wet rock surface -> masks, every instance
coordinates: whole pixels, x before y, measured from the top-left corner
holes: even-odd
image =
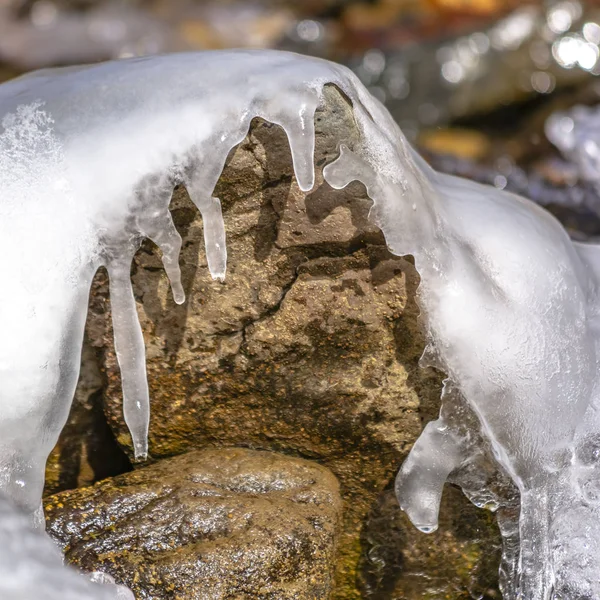
[[[239,446],[275,451],[310,459],[328,467],[340,481],[344,507],[332,598],[421,598],[418,586],[407,596],[398,596],[376,577],[369,583],[369,520],[424,423],[434,418],[439,406],[442,374],[417,368],[424,342],[420,332],[415,294],[419,279],[410,259],[392,256],[386,249],[381,233],[368,222],[369,200],[362,185],[355,183],[337,192],[324,183],[319,169],[338,155],[338,141],[352,147],[359,138],[348,102],[331,86],[326,91],[326,108],[316,114],[316,187],[310,194],[301,193],[293,177],[287,137],[279,127],[256,120],[247,139],[231,153],[216,191],[223,204],[229,258],[226,282],[213,281],[208,273],[202,239],[202,219],[182,188],[177,188],[171,205],[174,220],[184,240],[181,261],[187,304],[175,306],[157,250],[148,242],[136,256],[132,277],[146,344],[151,401],[150,460],[160,460],[201,447]],[[88,323],[89,342],[100,358],[105,385],[103,392],[105,414],[120,445],[130,454],[132,444],[123,420],[120,378],[113,347],[106,274],[100,271],[93,285]],[[458,597],[468,593],[457,571],[464,568],[456,562],[446,570]],[[431,538],[415,535],[403,546],[402,553],[430,547]],[[459,513],[469,502],[455,493],[450,514]],[[493,525],[486,530],[490,540],[498,539]],[[446,534],[453,541],[456,533],[449,529]]]
[[[87,571],[101,570],[130,586],[138,599],[200,600],[232,598],[324,599],[330,597],[336,543],[338,538],[341,507],[338,482],[329,470],[311,462],[266,452],[228,448],[192,452],[88,487],[51,496],[46,501],[47,532],[63,549],[69,562]]]

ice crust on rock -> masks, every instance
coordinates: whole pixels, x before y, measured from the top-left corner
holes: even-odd
[[[348,69],[334,64],[283,52],[227,51],[140,58],[87,66],[38,71],[0,86],[0,115],[4,115],[0,139],[3,161],[0,176],[2,233],[3,277],[12,284],[1,291],[1,326],[5,336],[0,352],[0,373],[5,383],[0,390],[0,407],[7,416],[0,424],[0,446],[7,459],[3,488],[27,510],[35,512],[41,495],[44,462],[66,420],[77,376],[90,279],[101,264],[109,271],[116,351],[122,375],[125,417],[138,459],[146,456],[149,407],[143,340],[130,281],[131,260],[145,236],[159,245],[176,302],[184,302],[178,260],[181,239],[174,226],[168,208],[173,186],[182,182],[203,216],[208,268],[215,279],[224,279],[226,268],[226,241],[220,203],[212,194],[230,150],[246,137],[252,118],[259,117],[281,126],[288,135],[298,186],[306,191],[314,187],[314,115],[326,83],[338,85],[356,105],[356,116],[365,131],[365,157],[355,157],[353,162],[386,159],[388,172],[400,175],[390,159],[396,151],[389,137],[380,140],[373,135],[376,127],[363,104],[393,123]]]
[[[86,576],[63,564],[63,558],[57,546],[44,534],[33,529],[29,517],[14,507],[4,496],[0,496],[0,598],[7,600],[134,600],[133,594],[125,587],[115,585],[113,579],[109,575],[99,572]]]
[[[444,370],[448,376],[439,420],[427,425],[398,475],[397,490],[401,506],[423,532],[435,529],[444,481],[452,477],[479,506],[504,502],[481,474],[491,460],[520,495],[521,515],[500,521],[505,543],[503,570],[505,598],[600,598],[600,532],[596,533],[600,503],[600,424],[597,418],[600,269],[600,247],[574,244],[557,221],[533,203],[500,190],[437,173],[415,153],[385,108],[375,100],[349,70],[326,61],[275,51],[223,51],[126,60],[96,65],[36,72],[0,86],[0,238],[2,289],[0,293],[0,376],[0,424],[1,488],[30,513],[38,511],[45,461],[66,419],[77,378],[89,289],[94,272],[102,265],[108,267],[117,356],[122,373],[125,416],[138,458],[146,455],[149,406],[143,341],[130,281],[131,259],[145,236],[159,245],[176,302],[184,302],[177,259],[181,242],[168,211],[173,186],[181,182],[202,214],[208,267],[215,279],[226,277],[226,244],[220,201],[212,195],[229,151],[244,139],[254,116],[280,125],[288,134],[298,186],[306,192],[314,186],[314,114],[326,83],[337,86],[352,104],[361,142],[354,148],[340,147],[339,157],[322,169],[326,181],[336,189],[361,180],[373,202],[371,218],[382,230],[393,254],[412,254],[421,277],[419,297],[430,341],[423,360]]]

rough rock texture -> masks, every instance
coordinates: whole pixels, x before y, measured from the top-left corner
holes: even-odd
[[[217,600],[226,598],[315,600],[329,598],[332,585],[335,548],[341,513],[341,501],[338,482],[329,470],[311,462],[270,453],[241,449],[210,449],[190,453],[84,488],[51,496],[46,502],[47,532],[63,547],[68,561],[88,571],[99,570],[110,573],[118,581],[131,587],[138,600]]]
[[[419,280],[410,259],[396,258],[387,251],[381,233],[367,220],[371,202],[358,182],[339,192],[324,183],[319,168],[337,156],[338,141],[352,147],[358,136],[349,104],[334,87],[327,88],[327,108],[317,114],[317,183],[313,191],[304,195],[294,181],[287,138],[280,128],[256,119],[248,138],[232,152],[216,191],[223,204],[229,256],[227,279],[223,284],[209,278],[202,239],[202,220],[182,187],[176,190],[172,204],[173,218],[184,239],[181,263],[188,303],[175,306],[157,250],[148,242],[137,255],[132,274],[146,344],[151,395],[150,456],[155,460],[210,446],[240,446],[272,450],[315,460],[331,469],[341,483],[344,522],[337,563],[334,599],[358,598],[367,593],[377,598],[420,598],[424,591],[407,596],[392,595],[389,578],[372,577],[370,518],[388,492],[398,468],[425,421],[434,418],[439,402],[442,375],[416,366],[424,345],[417,322],[418,312],[414,297]],[[120,377],[114,353],[105,273],[99,273],[93,288],[88,333],[106,379],[105,412],[120,444],[129,450],[130,439],[122,418]],[[466,567],[459,561],[443,571],[456,580],[456,599],[467,592],[458,571]],[[402,552],[411,552],[412,543],[428,549],[433,538],[410,534]],[[454,494],[455,514],[465,509],[467,501]],[[446,532],[457,545],[459,536],[452,528]],[[486,535],[496,540],[495,530],[487,528]]]

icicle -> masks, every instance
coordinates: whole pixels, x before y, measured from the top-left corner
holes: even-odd
[[[227,262],[226,235],[220,200],[212,195],[223,168],[229,149],[228,147],[224,155],[208,158],[201,163],[196,159],[187,170],[184,176],[185,185],[190,197],[202,215],[205,246],[208,265],[212,278],[223,281],[225,279]]]
[[[167,211],[163,218],[163,227],[154,234],[148,234],[148,237],[159,247],[163,254],[162,260],[165,271],[169,279],[172,290],[174,301],[178,304],[183,304],[185,301],[185,294],[181,280],[181,272],[179,264],[179,259],[182,243],[182,239],[175,227],[169,212]]]
[[[213,279],[224,281],[226,273],[227,259],[226,237],[221,205],[219,198],[214,197],[210,197],[203,203],[197,203],[202,216],[207,260],[209,270]]]
[[[459,466],[464,458],[460,441],[440,417],[437,421],[428,423],[413,447],[396,480],[396,492],[401,507],[415,526],[424,533],[431,533],[438,528],[438,515],[443,489],[450,473]]]
[[[182,286],[179,259],[182,244],[182,240],[173,222],[169,207],[173,189],[173,182],[171,177],[147,178],[150,180],[140,184],[136,199],[135,214],[138,234],[147,237],[159,247],[162,253],[162,261],[171,286],[174,300],[177,304],[182,304],[185,300],[185,293]]]
[[[452,425],[452,420],[457,419],[456,408],[451,401],[457,397],[458,391],[449,379],[445,379],[442,393],[442,406],[438,419],[427,424],[411,450],[396,478],[395,490],[400,506],[407,514],[412,523],[420,530],[426,533],[434,532],[438,526],[438,514],[444,486],[451,472],[458,468],[468,457],[466,441]]]
[[[306,102],[301,106],[298,114],[298,118],[290,118],[282,120],[281,124],[287,135],[291,149],[294,172],[300,188],[303,192],[308,192],[313,188],[315,179],[314,166],[315,133],[314,122],[314,118],[317,106],[316,97],[314,103]]]
[[[146,373],[144,341],[136,307],[130,276],[132,256],[126,254],[110,261],[107,266],[110,283],[110,297],[116,354],[121,373],[123,396],[123,406],[124,418],[132,437],[136,460],[146,459],[148,448],[149,406],[149,393]]]

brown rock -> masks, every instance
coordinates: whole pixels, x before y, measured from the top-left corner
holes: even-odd
[[[146,343],[151,396],[150,459],[160,459],[207,446],[244,446],[311,458],[330,468],[341,482],[345,508],[333,598],[360,598],[360,573],[368,546],[364,541],[367,518],[391,482],[407,451],[420,432],[422,421],[433,418],[439,405],[441,376],[431,370],[419,370],[416,364],[424,346],[417,322],[418,310],[414,298],[419,279],[410,260],[390,255],[381,234],[368,220],[370,202],[361,183],[336,192],[325,183],[318,168],[315,190],[303,195],[293,176],[287,139],[281,128],[256,120],[248,137],[231,154],[216,191],[223,204],[228,243],[229,262],[226,283],[214,282],[208,274],[202,241],[202,220],[182,187],[176,190],[172,204],[173,218],[184,239],[181,263],[188,303],[178,307],[173,301],[158,253],[148,242],[136,256],[132,276]],[[92,344],[101,352],[107,383],[104,409],[119,442],[130,451],[130,439],[122,418],[120,377],[114,353],[105,278],[101,273],[93,288],[89,333]],[[359,138],[349,104],[334,87],[326,91],[326,108],[316,115],[316,163],[320,168],[336,156],[339,141],[352,148]],[[424,547],[431,540],[422,536]]]
[[[228,598],[316,600],[328,598],[332,587],[334,556],[339,529],[341,502],[338,482],[328,469],[307,461],[265,452],[230,448],[189,453],[100,483],[92,487],[61,493],[46,500],[47,532],[63,547],[68,561],[88,571],[99,570],[109,573],[118,581],[131,587],[138,600],[215,600]]]

